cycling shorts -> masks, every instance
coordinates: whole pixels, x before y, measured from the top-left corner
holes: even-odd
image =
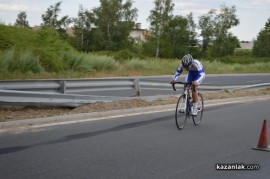
[[[205,73],[204,72],[196,71],[189,71],[188,75],[186,77],[186,82],[191,83],[194,81],[195,81],[199,84],[197,85],[200,85],[205,77]]]

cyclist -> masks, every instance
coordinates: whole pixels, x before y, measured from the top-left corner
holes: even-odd
[[[181,73],[182,73],[183,69],[187,70],[188,72],[188,74],[185,81],[189,83],[192,83],[192,89],[196,89],[192,91],[193,105],[191,113],[194,116],[196,116],[198,112],[198,96],[197,89],[198,87],[202,82],[205,77],[205,72],[203,66],[199,60],[195,59],[189,54],[187,54],[182,58],[182,62],[175,74],[172,81],[171,80],[171,84],[175,83]]]

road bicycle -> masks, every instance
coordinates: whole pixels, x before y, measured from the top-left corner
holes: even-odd
[[[175,119],[176,125],[179,130],[183,129],[186,123],[186,120],[192,118],[195,126],[199,125],[201,121],[203,116],[204,106],[204,102],[202,94],[199,91],[198,94],[199,101],[198,104],[198,112],[196,116],[191,115],[192,104],[191,91],[192,89],[194,92],[198,92],[193,89],[192,87],[192,83],[182,82],[175,82],[175,84],[173,84],[172,85],[174,90],[176,91],[175,85],[176,84],[183,84],[184,86],[183,90],[180,96],[179,97],[176,107],[175,115]]]

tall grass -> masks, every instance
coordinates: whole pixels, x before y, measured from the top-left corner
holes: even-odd
[[[13,59],[14,57],[14,50],[13,48],[5,51],[4,52],[0,57],[0,71],[8,71],[9,65]]]
[[[28,51],[22,53],[17,55],[15,55],[15,48],[12,48],[4,52],[2,56],[0,56],[0,69],[1,71],[10,72],[18,72],[25,73],[29,72],[38,73],[44,72],[44,69],[40,63],[38,57],[34,56],[32,52]]]
[[[85,67],[90,67],[96,71],[102,71],[106,72],[107,71],[111,71],[116,69],[118,64],[112,57],[106,56],[101,56],[93,54],[87,54],[85,55],[84,56],[84,61],[83,63]]]
[[[202,62],[205,69],[206,73],[215,74],[219,74],[238,73],[269,73],[270,71],[270,62],[259,62],[251,64],[237,64],[239,63],[232,64],[228,64],[217,61],[210,62],[208,61],[204,61]]]
[[[145,71],[145,74],[150,73],[154,75],[155,74],[169,74],[174,73],[179,66],[179,62],[178,60],[166,59],[168,60],[156,59],[150,59],[146,60],[140,59],[133,59],[129,61],[128,61],[126,65],[127,65],[127,68],[131,70],[140,70]]]
[[[153,58],[141,59],[137,58],[121,62],[115,61],[113,57],[102,55],[90,54],[85,54],[72,51],[61,51],[59,56],[65,65],[63,70],[58,72],[52,71],[48,71],[39,60],[39,56],[34,55],[31,51],[20,52],[16,52],[14,48],[5,51],[0,54],[0,79],[14,79],[49,78],[69,78],[92,77],[121,76],[156,75],[154,76],[163,75],[173,75],[179,66],[181,61],[174,59],[157,59]],[[259,62],[247,64],[233,63],[224,63],[216,60],[214,61],[201,60],[207,74],[217,74],[240,73],[270,73],[270,62]]]

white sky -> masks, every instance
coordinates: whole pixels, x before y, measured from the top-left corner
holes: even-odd
[[[236,13],[241,23],[230,31],[241,40],[249,41],[257,37],[259,32],[264,26],[270,16],[270,0],[188,0],[171,0],[175,5],[173,13],[175,15],[181,15],[185,16],[191,12],[193,12],[195,22],[198,23],[198,17],[207,13],[211,9],[215,9],[219,10],[221,5],[224,4],[229,7],[236,5]],[[14,24],[20,11],[26,11],[27,16],[30,26],[40,25],[42,21],[41,15],[44,14],[50,5],[55,5],[59,0],[46,0],[42,1],[38,0],[0,0],[0,22],[7,24]],[[80,5],[89,10],[95,7],[98,7],[100,3],[99,0],[62,0],[60,17],[67,15],[70,17],[77,17],[78,10]],[[149,24],[147,21],[150,12],[154,7],[154,0],[134,0],[133,7],[138,8],[138,15],[137,22],[142,23],[142,28],[149,29]]]

